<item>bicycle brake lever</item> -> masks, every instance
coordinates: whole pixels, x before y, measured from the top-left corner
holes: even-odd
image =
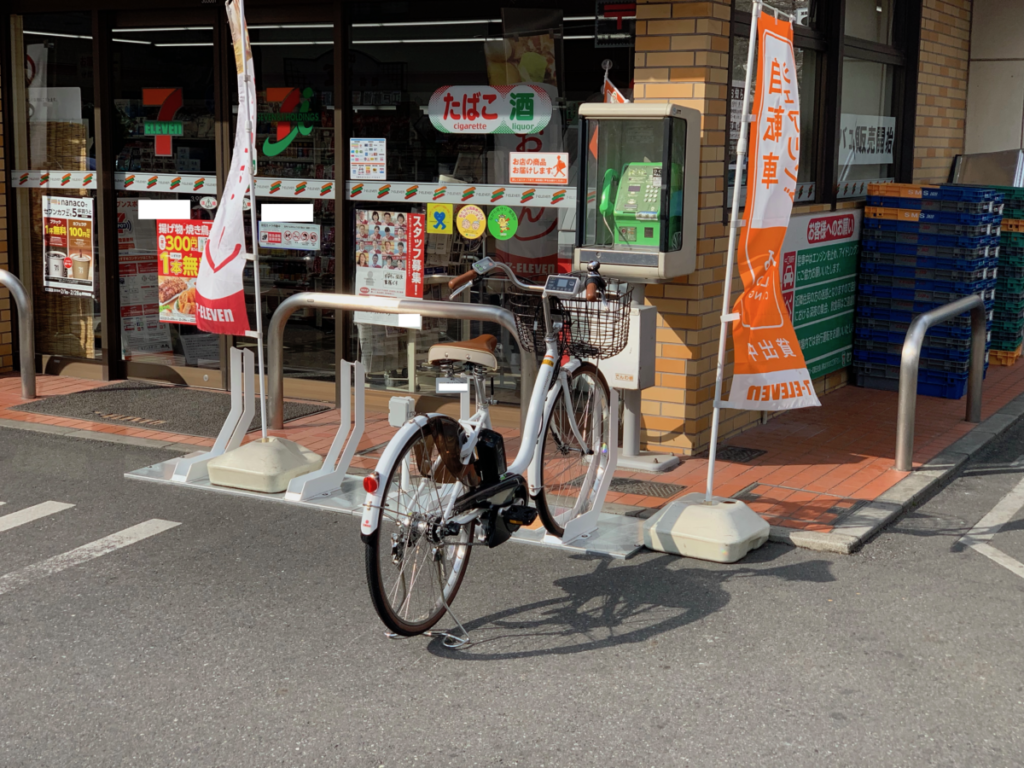
[[[457,296],[464,291],[468,289],[473,285],[475,281],[471,281],[456,289],[455,291],[451,292],[448,298],[449,301],[454,299]]]

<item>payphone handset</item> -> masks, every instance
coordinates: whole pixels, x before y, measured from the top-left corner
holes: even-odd
[[[613,242],[618,245],[645,246],[657,248],[660,242],[662,221],[661,217],[662,189],[662,162],[633,162],[625,165],[620,175],[610,168],[606,171],[598,210],[613,233]],[[672,178],[669,185],[670,207],[679,194],[681,182],[681,170],[677,164],[672,164]],[[614,218],[614,223],[608,221],[609,213]]]

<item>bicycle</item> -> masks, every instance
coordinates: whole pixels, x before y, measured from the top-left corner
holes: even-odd
[[[600,277],[598,263],[592,263],[586,275],[550,275],[542,287],[519,280],[508,266],[487,257],[450,282],[451,298],[494,270],[502,271],[520,293],[511,301],[523,355],[543,347],[544,353],[530,398],[521,445],[512,465],[506,465],[503,436],[491,429],[489,402],[484,391],[485,371],[498,369],[495,336],[483,335],[467,341],[436,344],[429,351],[428,360],[441,368],[442,382],[471,382],[477,410],[467,419],[457,420],[443,414],[419,414],[401,427],[384,450],[375,470],[363,480],[367,495],[361,527],[371,599],[382,622],[395,637],[428,633],[450,608],[464,578],[472,547],[482,545],[492,548],[506,542],[518,528],[533,524],[538,516],[550,535],[561,537],[571,522],[590,511],[609,463],[609,442],[618,432],[610,417],[608,385],[596,365],[579,357],[599,359],[617,354],[625,347],[629,320],[629,292],[620,282]],[[442,633],[449,648],[468,644],[468,633],[451,613],[463,636]]]

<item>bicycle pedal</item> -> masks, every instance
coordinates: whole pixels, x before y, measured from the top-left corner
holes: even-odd
[[[532,507],[524,505],[514,505],[504,508],[501,512],[501,517],[506,523],[519,526],[530,526],[536,519],[538,514],[536,509]]]

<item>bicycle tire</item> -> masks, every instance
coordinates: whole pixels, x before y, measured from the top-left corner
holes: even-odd
[[[568,384],[573,397],[584,380],[588,380],[602,400],[596,405],[602,409],[600,436],[590,418],[593,412],[575,415],[577,426],[592,453],[600,463],[596,467],[595,477],[585,490],[583,486],[588,474],[589,462],[581,460],[575,464],[565,458],[578,449],[569,443],[578,443],[570,429],[558,429],[559,419],[565,427],[564,396],[559,396],[542,432],[540,475],[540,492],[533,498],[543,525],[551,534],[562,537],[567,523],[591,509],[586,504],[572,513],[581,494],[585,491],[592,497],[600,473],[607,467],[609,438],[611,433],[611,420],[609,410],[610,393],[607,382],[595,364],[584,362],[574,371]],[[587,404],[581,399],[574,404],[574,412]],[[567,432],[569,436],[562,436],[560,432]]]
[[[368,585],[372,602],[379,617],[391,632],[404,636],[420,635],[435,625],[447,611],[461,586],[472,549],[475,521],[460,527],[457,543],[445,543],[450,537],[441,537],[441,544],[434,541],[429,533],[432,521],[442,513],[448,497],[435,492],[432,496],[438,503],[425,514],[420,502],[407,514],[403,514],[401,504],[391,500],[397,483],[399,497],[402,492],[401,470],[404,462],[408,462],[411,452],[413,461],[409,465],[410,482],[415,471],[431,491],[431,486],[448,485],[454,493],[454,483],[437,483],[438,475],[442,481],[454,479],[445,468],[443,460],[427,478],[418,472],[421,467],[435,465],[431,456],[438,453],[436,442],[432,441],[430,429],[422,429],[410,436],[387,473],[382,500],[381,516],[376,530],[363,538],[366,544],[365,561]],[[414,569],[431,561],[436,563],[439,549],[455,562],[445,579],[438,578],[433,599],[427,599],[425,613],[403,616],[399,606],[394,605],[397,594],[389,594],[388,575],[393,575],[397,565],[399,577],[404,577],[407,562],[413,562],[412,584],[416,584],[417,575]],[[392,534],[398,534],[401,566],[395,562],[396,550]],[[403,602],[411,602],[413,587],[405,587]],[[426,552],[420,553],[420,543],[426,543]],[[412,534],[414,527],[420,533],[417,537]],[[409,517],[406,525],[402,517]],[[428,574],[428,583],[434,583]]]

